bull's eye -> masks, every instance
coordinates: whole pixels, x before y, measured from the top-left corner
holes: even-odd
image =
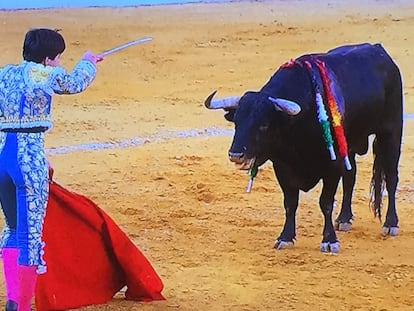
[[[259,127],[259,131],[264,132],[268,131],[269,127],[269,125],[262,125],[260,126]]]

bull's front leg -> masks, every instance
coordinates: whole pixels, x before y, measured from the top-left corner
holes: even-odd
[[[296,237],[296,213],[298,205],[299,197],[299,189],[293,188],[288,188],[290,189],[283,188],[284,197],[285,219],[285,223],[282,231],[279,237],[276,239],[274,247],[278,250],[288,248],[292,248],[294,244],[294,241]]]
[[[339,253],[339,244],[334,227],[333,222],[333,207],[334,203],[335,195],[339,182],[340,176],[331,176],[328,178],[324,178],[322,191],[319,202],[320,206],[322,212],[324,217],[323,238],[319,249],[323,252]]]

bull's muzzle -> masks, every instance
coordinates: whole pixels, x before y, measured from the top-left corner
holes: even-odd
[[[242,164],[245,160],[245,158],[244,153],[237,153],[229,152],[229,160],[237,164]]]
[[[247,170],[251,169],[255,161],[255,158],[247,158],[244,153],[237,153],[229,152],[229,160],[237,165],[240,170]]]

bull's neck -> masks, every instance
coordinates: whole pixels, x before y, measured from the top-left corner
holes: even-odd
[[[260,91],[269,95],[269,96],[291,100],[301,105],[307,103],[310,95],[309,91],[311,88],[312,83],[307,70],[304,66],[299,63],[295,63],[290,66],[281,66]]]

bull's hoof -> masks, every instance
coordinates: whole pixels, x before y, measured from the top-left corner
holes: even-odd
[[[386,236],[397,236],[398,234],[399,228],[397,227],[383,227],[382,226],[381,235],[385,237]]]
[[[322,242],[320,246],[321,253],[322,252],[329,253],[339,253],[339,251],[340,247],[339,242],[332,243],[328,242]]]
[[[338,231],[347,232],[349,232],[352,228],[352,223],[350,222],[340,222],[342,223],[338,223],[337,228]]]
[[[276,250],[289,249],[293,248],[294,246],[294,242],[292,241],[288,241],[276,240],[274,247]]]

